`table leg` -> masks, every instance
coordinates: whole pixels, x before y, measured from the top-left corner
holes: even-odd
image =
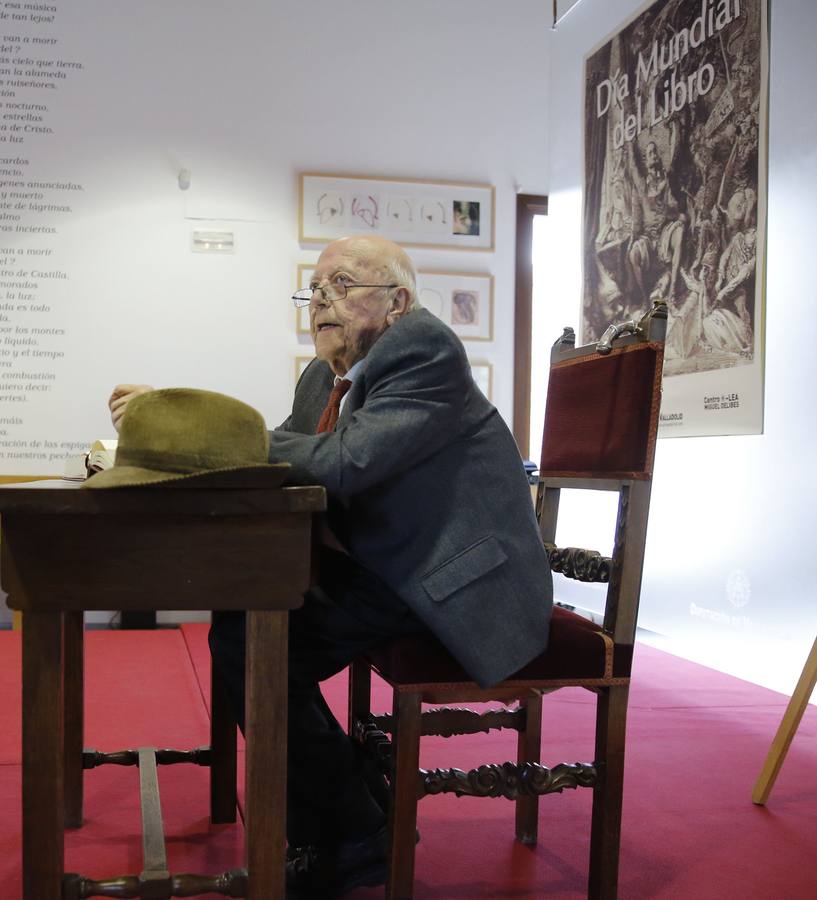
[[[83,821],[83,776],[82,757],[84,742],[84,613],[79,611],[64,612],[64,748],[65,808],[65,828],[80,828]]]
[[[211,718],[210,741],[211,752],[210,779],[211,821],[215,823],[231,823],[236,821],[237,791],[237,724],[223,685],[211,665]]]
[[[23,634],[23,711],[22,734],[23,818],[23,900],[41,900],[60,897],[64,858],[64,814],[62,720],[63,709],[62,686],[62,617],[60,613],[26,612]]]
[[[246,750],[245,813],[247,866],[249,877],[249,900],[281,900],[285,897],[287,694],[288,612],[256,611],[247,613]]]

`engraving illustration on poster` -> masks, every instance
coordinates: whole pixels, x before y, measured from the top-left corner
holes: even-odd
[[[585,59],[585,179],[583,225],[583,341],[597,340],[610,323],[638,319],[658,298],[667,302],[668,323],[660,435],[678,436],[761,433],[763,421],[763,302],[766,204],[767,24],[766,0],[657,0],[641,11]]]

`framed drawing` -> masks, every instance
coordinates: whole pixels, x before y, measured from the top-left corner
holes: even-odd
[[[379,234],[405,246],[490,251],[494,250],[495,216],[495,190],[492,185],[308,173],[299,175],[299,242],[304,243],[326,243],[337,238],[353,234]]]
[[[475,361],[470,361],[472,377],[477,386],[489,401],[492,401],[492,363],[485,361]]]
[[[309,306],[305,307],[295,308],[296,322],[296,333],[300,334],[311,335],[309,320]],[[299,264],[297,268],[296,289],[300,289],[308,287],[315,269],[315,264]]]
[[[442,271],[418,271],[417,276],[418,299],[422,305],[451,327],[462,340],[489,341],[493,339],[493,276],[489,274],[479,274]]]

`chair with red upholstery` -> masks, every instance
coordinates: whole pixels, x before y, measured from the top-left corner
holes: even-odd
[[[440,643],[430,644],[428,637],[404,637],[376,648],[352,664],[349,695],[349,731],[375,756],[390,786],[390,855],[386,897],[402,900],[412,897],[418,798],[435,793],[509,798],[516,802],[516,837],[525,844],[537,843],[538,796],[584,786],[593,789],[588,897],[615,898],[617,886],[627,704],[639,599],[660,401],[666,306],[658,305],[640,321],[610,327],[598,344],[574,348],[572,329],[567,329],[552,351],[536,510],[552,570],[577,581],[608,583],[602,624],[555,605],[547,651],[512,677],[489,689],[479,689]],[[540,765],[542,694],[567,686],[580,686],[597,694],[595,747],[591,763]],[[555,542],[560,493],[564,489],[618,492],[618,505],[611,558],[580,548],[558,548]],[[419,766],[420,738],[424,735],[476,734],[494,728],[514,728],[518,733],[516,762],[481,766],[466,773],[457,769],[422,770]],[[370,708],[371,671],[380,675],[394,689],[392,714],[373,715]],[[422,705],[496,701],[515,706],[483,712],[447,708],[422,710]]]

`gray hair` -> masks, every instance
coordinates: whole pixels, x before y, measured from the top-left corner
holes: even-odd
[[[409,302],[406,311],[414,309],[420,306],[416,287],[416,273],[413,263],[407,255],[401,253],[402,259],[394,254],[387,265],[389,280],[407,289],[409,294]]]

